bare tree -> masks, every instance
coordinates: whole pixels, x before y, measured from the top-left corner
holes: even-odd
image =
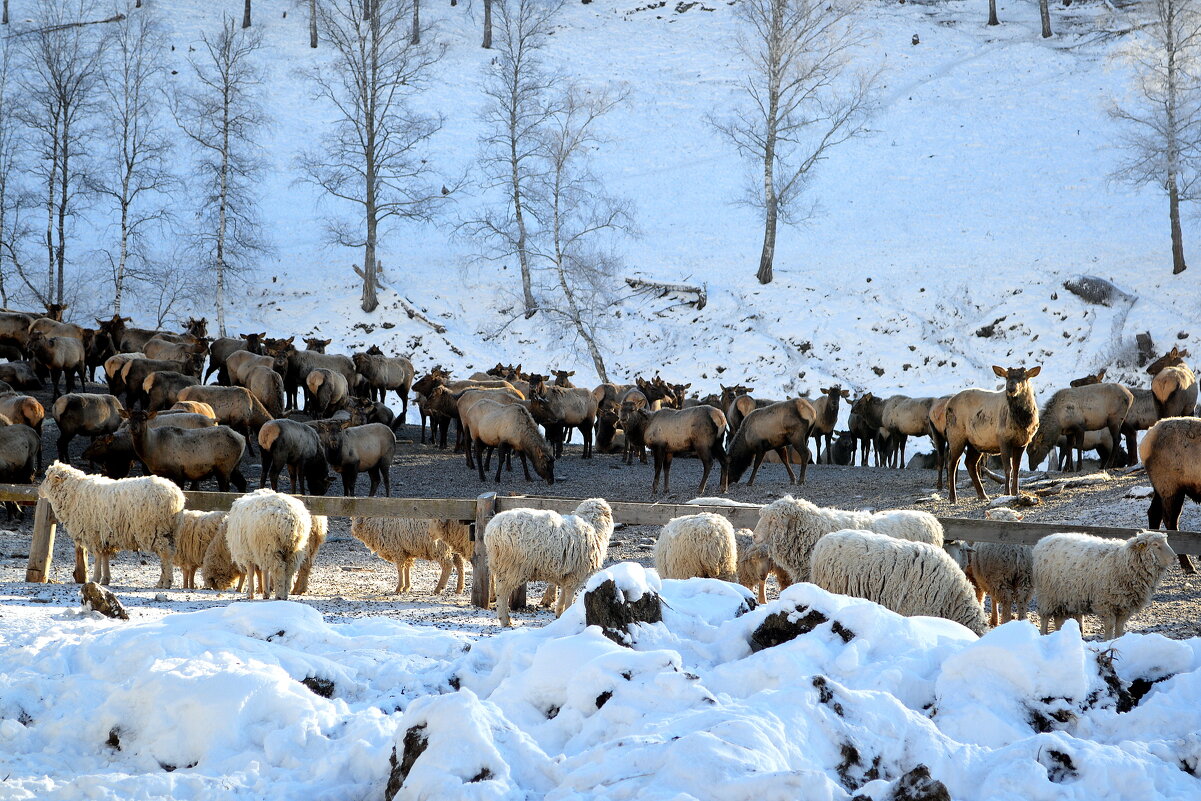
[[[989,0],[989,15],[988,24],[990,26],[995,26],[1000,25],[997,15],[996,4],[996,0]]]
[[[796,222],[797,203],[817,163],[833,148],[862,132],[878,73],[851,72],[852,57],[866,40],[854,27],[855,0],[745,0],[736,7],[743,26],[737,41],[751,71],[741,88],[750,102],[735,111],[733,119],[713,122],[719,131],[734,144],[740,154],[762,169],[762,183],[749,194],[749,202],[764,212],[764,236],[757,278],[763,285],[772,282],[778,221]]]
[[[226,335],[225,318],[226,292],[229,279],[248,269],[250,256],[270,251],[258,215],[256,181],[262,169],[258,138],[266,122],[260,99],[262,76],[254,57],[261,46],[261,34],[238,28],[233,18],[226,16],[218,34],[204,34],[198,51],[189,58],[193,79],[172,97],[172,110],[178,125],[195,146],[200,228],[196,236],[200,250],[214,272],[216,315],[220,336]]]
[[[484,11],[483,14],[483,29],[482,48],[491,50],[493,37],[493,29],[492,12],[493,0],[483,0]]]
[[[39,299],[45,298],[30,280],[25,268],[23,246],[31,231],[25,220],[25,212],[32,206],[33,197],[19,182],[22,166],[18,159],[25,148],[16,117],[17,99],[14,95],[13,72],[12,64],[14,48],[4,47],[0,49],[0,302],[7,308],[13,293],[20,290],[21,284]]]
[[[244,0],[243,17],[241,27],[244,29],[251,27],[251,0]]]
[[[134,271],[134,262],[144,268],[148,266],[143,234],[146,229],[167,219],[167,191],[178,183],[167,164],[171,149],[160,115],[163,41],[162,31],[151,8],[135,14],[127,7],[124,19],[118,21],[110,32],[107,61],[100,77],[104,107],[101,116],[106,150],[89,184],[99,196],[111,202],[117,218],[117,240],[114,247],[106,251],[112,266],[114,287],[113,312],[120,315],[127,281],[130,277],[149,277],[145,269]]]
[[[3,0],[2,5],[2,13],[0,13],[0,24],[9,25],[9,0]]]
[[[331,61],[308,72],[317,98],[332,104],[337,117],[320,140],[320,144],[301,155],[300,165],[306,180],[323,189],[333,200],[354,209],[353,216],[332,216],[326,220],[331,243],[363,250],[362,268],[355,268],[362,280],[361,308],[368,313],[377,309],[377,266],[381,233],[386,226],[401,220],[429,220],[445,197],[428,182],[431,170],[419,150],[441,127],[443,119],[413,111],[406,98],[422,89],[432,66],[445,50],[441,45],[414,44],[408,29],[409,0],[369,0],[367,19],[361,0],[333,0],[317,7],[321,33],[335,51]]]
[[[553,112],[544,127],[539,154],[545,168],[538,171],[539,190],[533,194],[543,225],[533,244],[546,284],[541,309],[546,315],[569,325],[584,344],[602,383],[609,380],[599,339],[600,330],[612,321],[614,274],[620,262],[614,251],[616,240],[634,233],[635,228],[628,201],[606,194],[601,178],[591,171],[588,154],[600,144],[597,122],[625,98],[625,93],[609,93],[570,87],[553,105]]]
[[[24,67],[21,84],[25,100],[17,108],[17,114],[32,134],[32,142],[37,158],[33,172],[44,181],[47,218],[45,241],[47,252],[47,297],[62,303],[65,277],[67,226],[78,215],[78,201],[84,188],[86,150],[93,132],[90,123],[96,100],[96,88],[103,52],[103,41],[94,28],[73,24],[90,13],[92,6],[85,0],[62,0],[42,4],[38,27],[23,34],[17,41]]]
[[[317,0],[308,0],[309,8],[309,34],[310,48],[318,48],[317,8]]]
[[[1041,25],[1041,34],[1042,38],[1050,38],[1052,34],[1049,9],[1049,0],[1039,0],[1039,5]],[[995,2],[995,0],[990,0],[990,2]]]
[[[1147,23],[1121,52],[1133,64],[1135,75],[1133,96],[1128,104],[1115,103],[1109,113],[1124,126],[1120,143],[1125,157],[1113,177],[1134,184],[1151,184],[1163,187],[1168,195],[1173,271],[1177,275],[1186,269],[1180,218],[1180,203],[1195,200],[1194,190],[1201,166],[1201,13],[1191,0],[1152,0],[1148,5],[1151,16]]]
[[[509,0],[498,3],[497,52],[484,77],[483,90],[488,102],[483,114],[484,130],[480,163],[485,180],[483,189],[503,193],[507,202],[502,208],[491,208],[462,228],[490,248],[492,257],[502,260],[516,256],[520,269],[524,315],[529,319],[538,309],[533,290],[531,259],[529,249],[530,227],[539,221],[529,221],[529,196],[546,162],[540,156],[543,132],[555,109],[550,98],[555,85],[563,78],[546,70],[541,57],[551,23],[562,6],[562,0]]]

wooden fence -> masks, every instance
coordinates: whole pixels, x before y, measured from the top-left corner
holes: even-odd
[[[473,524],[473,539],[481,535],[488,521],[498,512],[518,508],[546,509],[564,513],[573,511],[581,500],[572,498],[529,496],[502,496],[490,492],[473,499],[427,498],[374,498],[322,496],[296,496],[314,514],[341,517],[390,517],[458,520]],[[1048,533],[1079,532],[1108,538],[1127,539],[1142,529],[1091,526],[1062,523],[1011,522],[939,517],[947,539],[1032,545]],[[611,501],[615,522],[630,525],[662,525],[674,517],[710,511],[727,517],[736,528],[755,528],[760,506],[727,506]],[[48,501],[38,498],[36,485],[0,485],[0,500],[25,504],[36,503],[34,527],[25,581],[40,584],[49,576],[56,524]],[[184,492],[188,508],[203,511],[228,510],[239,493]],[[472,603],[487,609],[488,568],[484,548],[476,548],[473,558]],[[1177,553],[1201,556],[1201,532],[1168,532],[1168,542]],[[514,607],[526,604],[524,587],[514,595]],[[85,580],[77,551],[76,582]]]

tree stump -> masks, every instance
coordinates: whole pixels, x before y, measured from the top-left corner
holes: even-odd
[[[114,594],[110,591],[93,582],[89,582],[83,585],[81,593],[82,597],[82,605],[87,609],[98,612],[106,617],[125,620],[129,619],[127,612]]]
[[[627,627],[635,623],[656,623],[662,621],[661,599],[658,594],[648,590],[636,601],[627,601],[613,580],[609,579],[586,593],[584,599],[586,624],[600,626],[604,635],[619,645],[630,646],[632,638]]]

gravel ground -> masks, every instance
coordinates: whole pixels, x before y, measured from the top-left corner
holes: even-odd
[[[398,431],[399,446],[392,471],[393,497],[472,497],[486,491],[576,497],[602,496],[610,500],[684,502],[696,496],[702,467],[695,459],[677,459],[672,469],[673,493],[652,499],[649,493],[653,472],[651,465],[624,466],[619,455],[598,454],[593,460],[581,460],[579,445],[571,446],[556,467],[556,484],[524,481],[519,464],[498,483],[483,482],[465,466],[462,455],[420,444],[418,427],[407,426]],[[377,558],[349,534],[348,520],[334,518],[303,600],[334,621],[363,616],[390,616],[416,623],[489,634],[498,630],[494,613],[471,607],[468,594],[432,596],[438,568],[420,561],[414,571],[415,592],[394,596],[395,569]],[[960,493],[961,502],[953,507],[934,488],[934,472],[921,469],[895,470],[830,466],[812,466],[804,487],[790,487],[782,465],[764,465],[754,486],[734,485],[727,496],[736,501],[763,503],[796,491],[818,504],[849,508],[920,508],[942,516],[982,518],[987,504],[976,500],[969,487]],[[1027,520],[1128,527],[1145,526],[1147,498],[1127,496],[1148,484],[1140,472],[1113,474],[1110,480],[1044,497],[1039,505],[1024,510]],[[78,602],[78,588],[72,584],[73,556],[69,536],[57,536],[49,585],[30,585],[23,582],[31,537],[32,513],[21,524],[6,524],[0,535],[0,611],[5,604],[34,602],[71,606]],[[137,607],[169,604],[173,609],[192,610],[231,602],[239,597],[233,592],[152,589],[159,573],[156,557],[124,552],[113,562],[114,589],[135,615]],[[1151,604],[1127,624],[1130,631],[1157,632],[1176,639],[1201,635],[1201,581],[1173,567],[1158,589]],[[619,520],[605,564],[629,560],[650,566],[655,527],[622,527]],[[514,615],[518,625],[541,625],[551,619],[550,611],[532,609]],[[1201,531],[1201,509],[1188,503],[1180,524],[1185,530]],[[247,458],[242,468],[253,488],[259,482],[258,456]],[[45,423],[45,453],[52,460],[57,432],[52,420]],[[1085,635],[1097,636],[1100,626],[1094,617],[1085,617]],[[545,586],[536,583],[529,588],[529,600],[535,604]],[[76,466],[85,442],[79,439],[71,449]],[[366,476],[361,476],[358,490],[366,494]],[[715,479],[705,494],[716,494]],[[769,597],[776,594],[775,584],[769,584]],[[967,481],[961,470],[961,488]]]

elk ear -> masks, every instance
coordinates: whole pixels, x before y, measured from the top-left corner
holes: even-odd
[[[1027,378],[1031,378],[1035,377],[1039,375],[1041,371],[1041,365],[1037,365],[1032,368],[1025,371]]]
[[[1096,378],[1100,381],[1104,378],[1107,368],[1103,368],[1096,374]]]
[[[844,399],[849,398],[850,395],[849,390],[845,389],[841,390],[841,395]]]
[[[118,410],[119,416],[124,419],[128,419],[130,413],[126,409],[122,408]]]
[[[567,374],[568,377],[573,376],[575,375],[576,371],[572,370],[574,371],[569,371]]]
[[[156,411],[152,411],[154,412],[149,412],[146,419],[148,420],[153,419],[157,416],[158,416],[158,412]]]
[[[685,390],[691,387],[692,383],[690,382],[685,384],[681,387]]]
[[[132,321],[132,317],[123,317],[119,318],[122,322],[130,322]]]
[[[830,388],[826,388],[822,387],[824,388],[819,388],[819,392],[822,394],[830,394],[831,391]]]
[[[754,387],[744,387],[744,392],[745,394],[749,394],[754,391]]]
[[[1003,378],[1007,378],[1007,371],[1003,368],[999,366],[994,365],[992,368],[996,376]]]

